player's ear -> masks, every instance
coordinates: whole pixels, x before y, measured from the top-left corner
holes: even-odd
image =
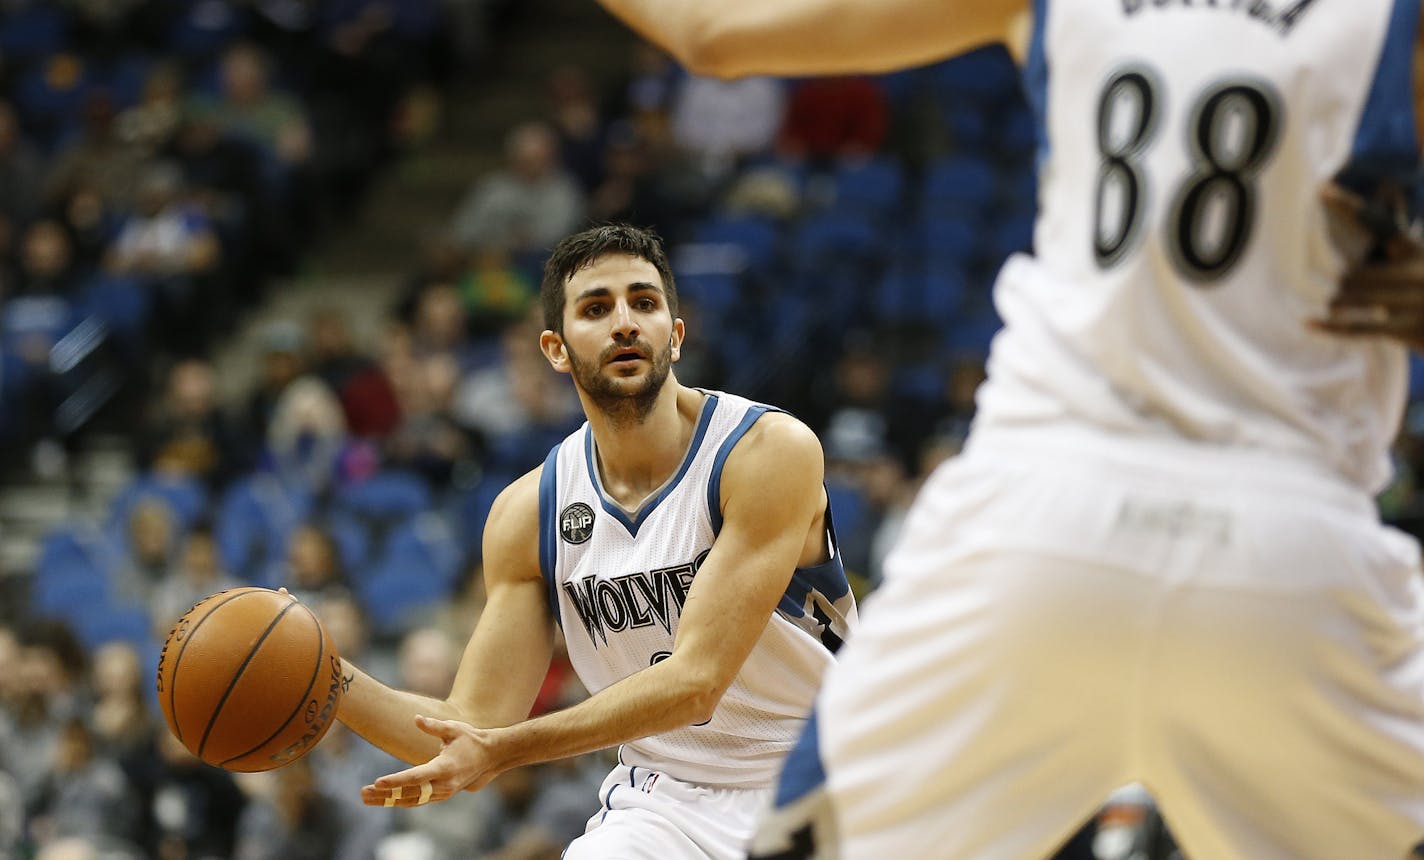
[[[673,330],[670,338],[671,358],[675,363],[680,357],[680,348],[685,336],[685,324],[681,318],[675,318],[673,325]]]
[[[539,342],[541,351],[554,369],[559,372],[564,373],[570,372],[571,368],[567,350],[561,335],[551,330],[546,330],[541,333]]]

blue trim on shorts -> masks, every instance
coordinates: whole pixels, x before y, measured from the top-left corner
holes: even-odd
[[[539,535],[539,558],[541,573],[545,581],[550,611],[554,620],[562,626],[556,579],[556,561],[558,541],[557,504],[557,461],[562,442],[554,446],[546,457],[539,483],[538,510],[540,522]]]
[[[599,820],[601,824],[606,819],[606,815],[611,811],[611,797],[618,787],[623,787],[621,783],[616,783],[611,786],[602,802],[602,813]],[[631,766],[629,775],[630,781],[630,787],[636,788],[636,766]],[[619,756],[621,760],[621,745],[619,751]]]
[[[776,788],[774,802],[775,807],[780,808],[793,804],[824,785],[826,781],[825,769],[819,753],[818,711],[813,709],[804,726],[799,739],[785,761]]]

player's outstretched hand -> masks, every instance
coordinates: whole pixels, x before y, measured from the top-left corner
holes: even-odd
[[[463,790],[479,790],[500,773],[494,766],[486,732],[463,722],[442,720],[416,715],[416,727],[442,740],[442,751],[428,762],[378,779],[360,791],[364,805],[387,807],[408,807],[446,800]]]
[[[1322,194],[1336,244],[1353,264],[1344,277],[1325,318],[1311,322],[1312,328],[1337,335],[1388,337],[1424,353],[1424,241],[1397,221],[1391,211],[1332,184]]]

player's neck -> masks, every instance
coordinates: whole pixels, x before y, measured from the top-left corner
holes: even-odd
[[[615,423],[608,415],[592,410],[588,416],[596,444],[599,475],[604,491],[620,504],[632,509],[637,507],[647,496],[665,483],[682,464],[692,439],[705,396],[698,390],[682,386],[670,378],[644,420],[635,424]]]

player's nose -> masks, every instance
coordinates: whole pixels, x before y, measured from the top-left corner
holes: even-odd
[[[612,315],[612,334],[616,339],[625,340],[637,337],[639,330],[630,306],[627,302],[619,301],[614,308]]]

